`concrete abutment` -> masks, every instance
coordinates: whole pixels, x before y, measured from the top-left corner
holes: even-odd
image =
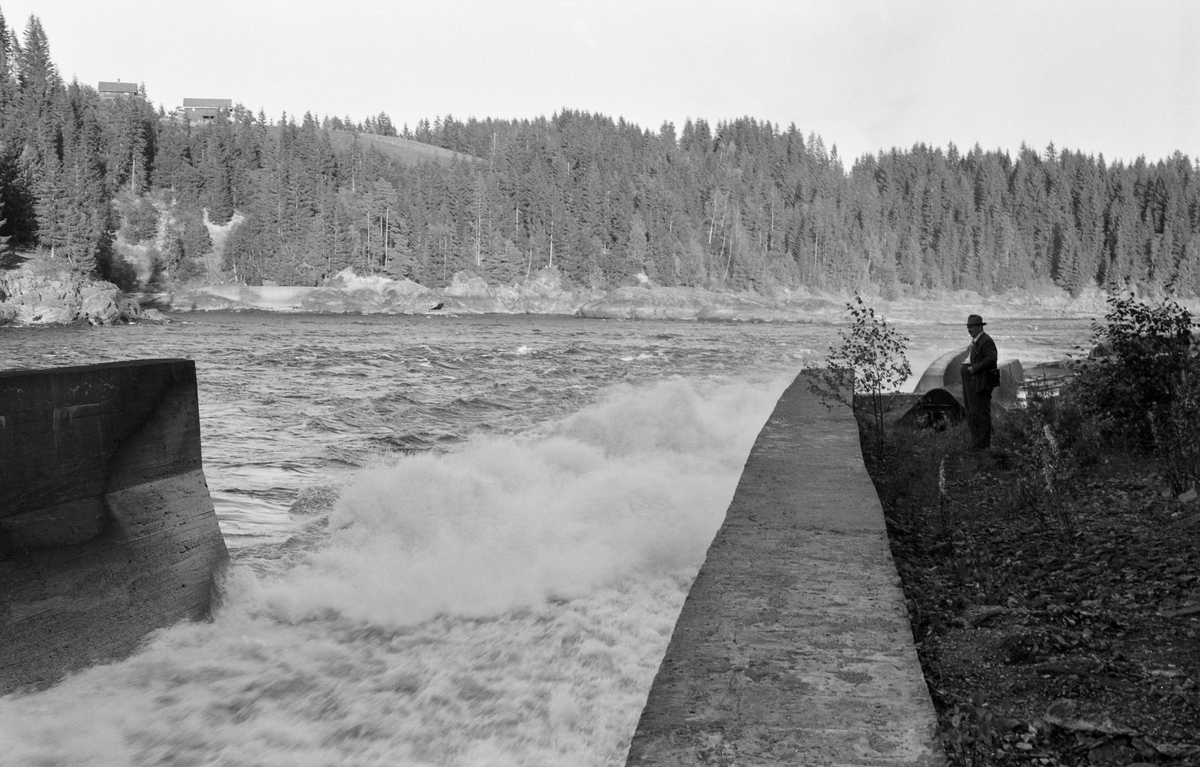
[[[916,652],[897,572],[889,550],[881,504],[863,464],[855,420],[847,407],[826,408],[798,378],[783,394],[750,453],[733,500],[685,602],[631,744],[627,765],[935,765],[944,763],[935,742],[936,718]]]
[[[228,557],[203,474],[195,367],[193,361],[176,359],[123,362],[65,368],[0,372],[0,694],[49,686],[66,674],[96,662],[128,656],[148,632],[181,620],[207,618],[212,605],[215,576]]]

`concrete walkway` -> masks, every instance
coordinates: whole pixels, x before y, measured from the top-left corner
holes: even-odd
[[[628,765],[936,765],[944,763],[934,743],[935,716],[915,650],[898,578],[888,546],[881,505],[864,467],[854,417],[843,405],[829,412],[798,378],[781,398],[749,456],[733,501],[686,601],[631,744]]]

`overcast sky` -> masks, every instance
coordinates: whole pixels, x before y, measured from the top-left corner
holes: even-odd
[[[276,120],[283,112],[362,118],[385,111],[397,126],[448,114],[458,118],[533,118],[569,108],[623,118],[655,131],[667,120],[680,128],[689,116],[714,123],[746,115],[818,134],[845,158],[918,143],[1016,151],[1022,142],[1041,150],[1049,143],[1115,159],[1160,159],[1177,150],[1200,159],[1200,3],[1195,0],[721,0],[333,0],[170,0],[0,0],[0,13],[20,35],[32,13],[41,20],[61,75],[95,86],[101,79],[143,83],[152,102],[172,109],[186,97],[229,98]]]

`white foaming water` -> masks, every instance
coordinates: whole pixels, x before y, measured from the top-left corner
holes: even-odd
[[[399,765],[601,765],[621,762],[683,598],[733,494],[746,454],[786,383],[782,378],[768,384],[666,382],[612,388],[601,401],[532,435],[472,440],[453,453],[415,455],[352,476],[334,509],[268,557],[240,555],[230,570],[223,604],[211,623],[179,625],[156,633],[132,659],[84,671],[46,692],[0,699],[0,763],[7,765]]]

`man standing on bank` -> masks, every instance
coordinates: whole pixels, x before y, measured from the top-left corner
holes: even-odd
[[[990,448],[992,426],[991,419],[991,409],[992,389],[999,385],[999,374],[997,366],[998,353],[995,343],[983,329],[985,324],[979,315],[970,314],[967,321],[967,329],[972,338],[968,358],[963,362],[962,371],[963,398],[965,403],[972,440],[972,448],[977,450]]]

